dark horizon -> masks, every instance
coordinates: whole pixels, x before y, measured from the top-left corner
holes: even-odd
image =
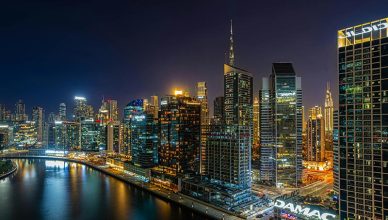
[[[376,4],[368,4],[368,10],[361,10],[364,2],[357,0],[352,2],[353,9],[345,2],[325,1],[317,2],[302,0],[290,2],[275,1],[263,3],[252,1],[241,3],[236,1],[216,2],[197,1],[193,2],[170,1],[166,2],[118,1],[113,2],[95,1],[72,2],[64,1],[26,1],[8,2],[2,5],[2,27],[0,61],[0,68],[3,84],[1,88],[0,103],[6,105],[12,112],[18,99],[23,99],[26,104],[26,112],[31,113],[32,106],[42,106],[47,112],[57,112],[59,103],[65,102],[69,108],[73,106],[73,96],[85,96],[96,109],[103,97],[117,99],[121,108],[131,100],[138,98],[148,98],[152,95],[163,96],[176,87],[189,89],[193,95],[197,81],[207,81],[210,107],[215,97],[223,94],[223,65],[228,47],[230,19],[233,19],[234,39],[236,65],[251,72],[254,77],[254,95],[258,95],[262,77],[270,75],[272,62],[292,62],[298,76],[302,76],[303,102],[306,109],[316,105],[323,105],[326,82],[330,80],[335,107],[338,103],[336,42],[337,30],[386,17],[388,6],[385,1],[374,1]]]

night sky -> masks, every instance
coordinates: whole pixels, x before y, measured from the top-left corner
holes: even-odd
[[[14,104],[20,98],[24,100],[29,114],[33,106],[43,106],[47,112],[57,111],[59,102],[65,102],[71,107],[74,95],[85,96],[94,107],[98,107],[102,97],[117,99],[121,108],[133,98],[147,98],[152,95],[162,96],[170,93],[173,87],[188,88],[194,93],[196,81],[204,81],[208,82],[209,100],[211,104],[215,96],[223,95],[223,65],[228,45],[230,19],[233,19],[236,65],[248,70],[254,74],[255,95],[258,95],[262,77],[271,73],[271,62],[292,61],[297,74],[302,76],[303,104],[307,107],[323,104],[326,81],[331,81],[334,99],[337,103],[336,36],[338,29],[382,18],[388,16],[388,1],[331,0],[211,1],[207,0],[185,1],[116,1],[77,0],[17,1],[3,1],[0,7],[0,73],[1,77],[0,102],[13,110]]]

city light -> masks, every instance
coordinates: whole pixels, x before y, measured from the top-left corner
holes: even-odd
[[[296,8],[293,3],[282,9],[277,5],[279,19],[267,20],[273,10],[258,10],[253,8],[232,14],[221,4],[216,5],[221,18],[234,14],[235,24],[217,19],[208,12],[185,13],[189,18],[177,18],[171,7],[142,11],[134,4],[122,6],[123,10],[93,10],[102,6],[77,7],[77,11],[67,11],[68,7],[57,9],[38,5],[39,13],[28,14],[28,19],[17,19],[7,13],[8,30],[10,46],[5,47],[3,87],[0,108],[0,192],[0,219],[67,219],[130,219],[136,217],[142,219],[185,218],[240,219],[323,220],[346,219],[388,219],[387,205],[388,92],[388,17],[350,25],[349,20],[358,20],[356,13],[345,20],[335,16],[339,7],[316,7],[318,16],[330,14],[326,19],[305,18],[312,8]],[[20,35],[26,39],[35,39],[30,30],[14,32],[11,27],[25,28],[33,23],[44,40],[23,43],[34,46],[27,50],[27,63],[22,55],[25,45],[20,46]],[[159,208],[149,196],[155,195],[168,202],[162,208],[188,207],[166,217],[167,210],[146,213],[141,200],[150,207]],[[350,0],[342,10],[353,14],[353,7]],[[302,16],[289,16],[281,10],[296,11]],[[102,11],[107,14],[96,20],[89,17]],[[295,31],[295,24],[299,24],[297,36],[283,35]],[[321,8],[333,8],[333,13],[320,13]],[[148,16],[159,18],[155,25],[150,23]],[[317,33],[324,34],[329,29],[331,34],[317,39]],[[260,8],[271,8],[268,2],[260,4]],[[85,96],[75,95],[80,91],[89,91]],[[322,30],[317,29],[319,23],[328,25]],[[290,58],[288,62],[271,62],[285,58]],[[78,19],[64,19],[76,13]],[[145,201],[142,194],[133,191],[148,192]],[[86,22],[90,28],[77,28]],[[40,73],[55,73],[54,78]],[[132,19],[144,12],[147,16]],[[23,92],[28,100],[19,99]],[[57,20],[64,28],[56,28]],[[64,213],[55,211],[64,206]],[[84,195],[94,195],[88,201]]]

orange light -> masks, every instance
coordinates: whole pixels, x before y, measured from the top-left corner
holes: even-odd
[[[183,91],[181,90],[177,90],[177,88],[174,92],[175,96],[179,95],[183,95]]]

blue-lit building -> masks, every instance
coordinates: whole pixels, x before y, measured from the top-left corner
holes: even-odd
[[[157,165],[158,161],[158,121],[154,119],[154,112],[147,112],[145,108],[143,99],[136,99],[128,104],[125,109],[125,119],[129,124],[129,137],[130,149],[132,160],[132,164],[139,167],[145,168],[149,168]]]
[[[99,146],[100,136],[101,132],[98,124],[92,119],[86,119],[81,121],[81,150],[86,151],[99,151]]]

